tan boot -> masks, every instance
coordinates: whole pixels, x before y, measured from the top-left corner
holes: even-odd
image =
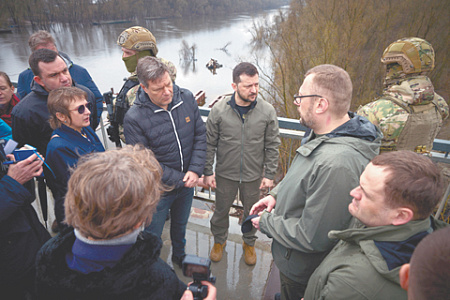
[[[256,259],[256,254],[254,246],[247,245],[244,241],[243,245],[244,255],[244,260],[247,265],[255,265],[256,263],[257,257]]]
[[[223,252],[223,250],[226,244],[226,242],[222,243],[224,244],[216,243],[214,243],[214,245],[211,251],[210,258],[211,260],[215,262],[219,262],[222,258]]]

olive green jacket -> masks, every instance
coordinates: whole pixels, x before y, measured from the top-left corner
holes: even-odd
[[[216,156],[216,163],[215,170],[216,174],[227,179],[242,182],[248,182],[256,180],[264,176],[265,178],[273,180],[277,170],[279,154],[278,149],[280,143],[278,121],[276,112],[272,105],[265,101],[258,99],[253,108],[247,113],[243,122],[236,108],[235,108],[234,93],[233,96],[224,98],[215,104],[210,112],[206,123],[207,135],[207,147],[206,162],[204,173],[207,176],[214,174],[213,165]]]
[[[374,242],[402,242],[419,233],[438,229],[448,225],[442,221],[437,221],[432,218],[428,218],[423,220],[413,221],[397,226],[391,225],[366,228],[354,228],[341,231],[330,231],[329,238],[341,240],[319,266],[310,278],[305,295],[305,300],[319,299],[323,300],[327,299],[382,300],[396,300],[407,299],[407,292],[400,287],[399,274],[400,266],[389,270],[387,263]]]
[[[328,134],[312,139],[313,132],[309,140],[297,149],[297,153],[286,176],[270,193],[276,200],[275,209],[270,213],[263,213],[259,223],[261,232],[273,238],[272,249],[274,260],[280,272],[292,280],[306,285],[310,276],[326,255],[335,246],[335,241],[328,240],[328,232],[333,229],[342,230],[349,227],[351,216],[347,208],[352,199],[349,192],[359,184],[359,177],[371,159],[378,154],[382,136],[380,131],[365,118],[349,113],[351,119]]]

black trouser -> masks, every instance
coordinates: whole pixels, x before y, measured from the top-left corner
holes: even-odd
[[[294,281],[286,276],[280,272],[281,292],[281,300],[298,300],[303,299],[306,288],[307,285]]]

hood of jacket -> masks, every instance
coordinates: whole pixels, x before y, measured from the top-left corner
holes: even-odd
[[[379,153],[379,149],[383,135],[379,129],[364,117],[354,114],[356,113],[349,112],[350,120],[335,129],[329,133],[311,140],[312,134],[308,137],[303,145],[297,150],[304,156],[308,156],[319,146],[323,143],[338,144],[345,144],[351,147],[360,153],[364,157],[370,160]]]
[[[160,112],[158,111],[163,111],[163,109],[152,102],[147,94],[141,87],[139,87],[134,104],[135,105],[149,108],[155,113]],[[173,94],[172,101],[168,106],[168,110],[170,111],[173,107],[182,102],[181,95],[181,90],[177,85],[173,84]]]
[[[354,243],[358,244],[374,268],[381,276],[400,285],[398,275],[399,267],[389,270],[388,265],[375,244],[375,242],[402,242],[417,234],[424,232],[430,232],[449,225],[441,221],[437,221],[431,217],[426,219],[413,221],[397,226],[392,225],[372,227],[365,227],[358,221],[360,227],[347,229],[348,230],[338,231],[333,230],[329,232],[328,237],[331,239],[339,239],[350,243]]]
[[[391,97],[396,99],[409,105],[423,105],[428,104],[432,102],[435,96],[434,87],[429,77],[422,75],[413,75],[405,78],[387,86],[383,92],[383,96]]]

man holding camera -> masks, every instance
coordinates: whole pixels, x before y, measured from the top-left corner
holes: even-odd
[[[161,239],[153,234],[141,229],[152,221],[152,213],[155,209],[164,190],[161,180],[162,170],[152,151],[139,146],[128,146],[124,148],[91,154],[81,158],[76,169],[69,180],[65,206],[66,223],[74,228],[66,228],[60,234],[44,245],[37,255],[36,268],[36,284],[38,297],[45,299],[62,299],[66,298],[81,299],[153,299],[158,300],[179,299],[184,295],[188,298],[192,293],[186,291],[186,285],[178,279],[173,269],[159,257],[162,245]],[[214,295],[215,290],[212,286],[209,294]],[[209,283],[202,282],[210,287]]]

